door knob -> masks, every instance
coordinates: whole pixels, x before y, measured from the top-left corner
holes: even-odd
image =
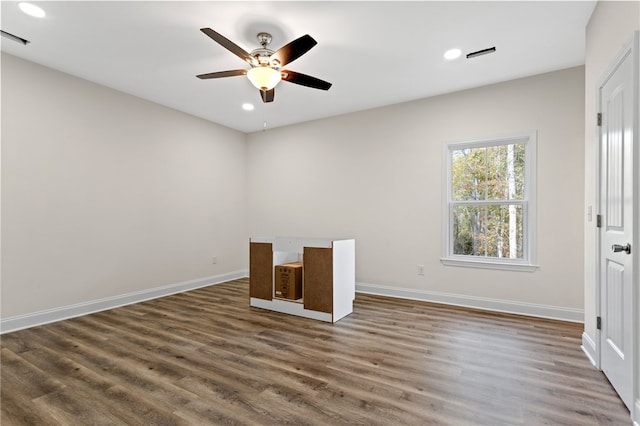
[[[613,252],[620,252],[624,251],[626,254],[630,254],[631,252],[631,245],[628,243],[624,246],[616,244],[612,245],[612,248]]]

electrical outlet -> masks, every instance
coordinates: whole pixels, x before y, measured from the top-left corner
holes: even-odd
[[[420,275],[424,275],[425,273],[424,269],[424,265],[418,265],[417,268],[417,274]]]
[[[215,256],[214,255],[211,259],[211,264],[217,264],[217,257]]]

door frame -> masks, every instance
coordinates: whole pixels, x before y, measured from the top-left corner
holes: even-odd
[[[633,196],[633,212],[632,257],[633,266],[632,285],[633,312],[632,319],[632,343],[633,348],[632,373],[633,380],[631,417],[636,425],[640,425],[640,329],[638,325],[640,321],[640,255],[640,112],[640,31],[634,31],[631,37],[624,45],[604,74],[598,81],[597,88],[596,103],[597,113],[602,113],[601,89],[628,55],[631,59],[633,69],[632,74],[633,86],[632,90],[634,111],[632,160],[633,164],[632,181],[634,185]],[[600,263],[602,254],[601,247],[601,228],[596,228],[595,267],[596,314],[599,318],[602,314],[601,291],[601,270]],[[597,146],[595,151],[596,167],[596,211],[599,216],[603,213],[599,210],[601,206],[602,146],[602,127],[596,127],[596,138]],[[601,371],[601,329],[596,329],[596,343],[597,348],[595,363],[597,368]]]

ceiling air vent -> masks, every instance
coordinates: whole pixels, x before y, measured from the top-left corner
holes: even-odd
[[[0,30],[0,34],[4,37],[24,45],[26,45],[31,42],[30,41],[10,33],[2,30]]]
[[[488,54],[496,52],[496,48],[494,47],[490,47],[492,48],[489,48],[470,53],[466,55],[466,58],[469,59]]]

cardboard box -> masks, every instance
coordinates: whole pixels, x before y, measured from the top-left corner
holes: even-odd
[[[302,298],[302,269],[303,267],[301,262],[294,262],[296,263],[291,263],[275,266],[275,296],[277,297],[295,300]]]

